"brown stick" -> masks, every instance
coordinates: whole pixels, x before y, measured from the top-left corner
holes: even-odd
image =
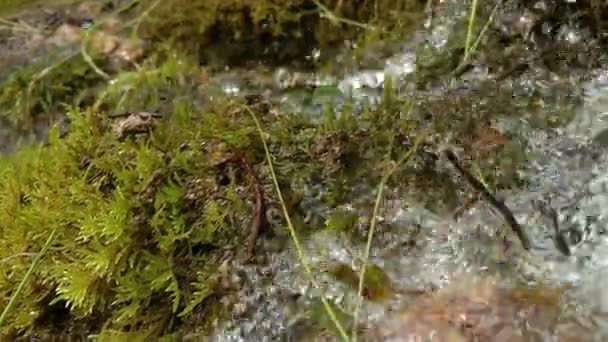
[[[558,214],[556,210],[550,206],[550,202],[548,207],[541,204],[535,205],[538,209],[543,215],[547,216],[551,219],[555,234],[554,238],[554,242],[557,249],[566,256],[570,256],[572,253],[570,249],[569,245],[566,241],[564,236],[561,231],[559,223]]]
[[[245,249],[247,258],[251,258],[254,253],[257,240],[260,233],[263,229],[266,223],[265,216],[265,204],[263,187],[250,161],[238,152],[238,158],[244,166],[250,179],[255,206],[254,207],[254,218],[251,224],[249,234],[247,238]]]
[[[565,239],[560,230],[558,216],[556,209],[551,209],[550,212],[553,225],[554,226],[555,236],[554,240],[556,248],[566,256],[570,256],[572,252],[571,251],[569,246]]]
[[[531,247],[530,241],[522,226],[518,223],[510,209],[503,202],[498,200],[478,179],[469,172],[460,164],[456,155],[453,150],[447,149],[444,152],[451,163],[473,188],[482,194],[485,199],[496,209],[501,213],[503,217],[518,237],[524,249],[529,250]]]

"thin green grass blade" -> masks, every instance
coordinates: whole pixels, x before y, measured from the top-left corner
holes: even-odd
[[[27,283],[32,275],[37,269],[41,259],[46,253],[53,242],[58,228],[55,228],[48,237],[46,242],[42,249],[36,256],[26,274],[19,285],[16,291],[12,295],[7,306],[4,309],[0,317],[0,329],[2,328],[16,303],[20,295],[23,291]]]
[[[321,288],[314,277],[312,270],[309,265],[308,258],[303,249],[297,235],[286,206],[273,165],[270,152],[266,141],[264,137],[264,132],[258,119],[254,112],[247,106],[244,106],[253,119],[263,144],[264,149],[267,162],[271,173],[271,177],[284,214],[291,238],[294,244],[297,255],[304,268],[306,275],[311,283],[316,288]],[[338,319],[336,314],[327,300],[323,297],[321,297],[322,303],[330,319],[338,331],[343,341],[349,342],[350,339],[346,331]]]
[[[357,300],[354,315],[354,320],[355,324],[352,331],[352,341],[357,342],[357,329],[356,325],[363,301],[363,291],[366,268],[371,250],[371,246],[377,222],[377,218],[385,186],[389,179],[398,168],[407,162],[413,153],[418,149],[419,145],[423,142],[426,137],[426,133],[422,133],[417,139],[414,144],[384,175],[378,187],[377,194],[371,220],[370,225],[365,252],[362,262],[359,279]]]

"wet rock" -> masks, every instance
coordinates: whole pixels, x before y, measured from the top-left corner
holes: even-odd
[[[144,43],[142,40],[123,37],[110,32],[111,31],[98,30],[91,32],[81,26],[65,23],[58,27],[52,35],[45,40],[45,43],[55,47],[66,47],[70,45],[78,44],[82,43],[84,39],[91,54],[103,56],[113,61],[117,64],[122,63],[134,63],[139,61],[142,57],[144,53]]]
[[[71,25],[67,24],[63,24],[57,28],[54,34],[48,39],[48,43],[59,47],[79,42],[81,38],[82,33],[82,29],[76,26]]]
[[[502,288],[496,279],[485,279],[473,280],[469,279],[452,285],[435,293],[421,296],[395,317],[390,318],[383,322],[370,334],[373,341],[413,341],[418,340],[441,341],[528,341],[532,336],[528,331],[544,331],[543,335],[561,340],[564,329],[555,333],[555,327],[559,326],[560,302],[561,290],[544,288],[536,289],[514,289]],[[570,322],[571,331],[566,333],[572,337],[576,330],[581,341],[590,341],[591,334],[583,327]]]

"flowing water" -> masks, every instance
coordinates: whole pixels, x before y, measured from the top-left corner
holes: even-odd
[[[394,317],[416,297],[407,290],[425,291],[457,285],[464,280],[498,277],[501,286],[542,286],[565,289],[559,319],[551,322],[542,318],[551,314],[541,312],[521,325],[525,340],[579,340],[600,341],[608,338],[608,293],[603,285],[608,279],[608,152],[608,70],[596,70],[591,76],[560,93],[560,85],[570,80],[547,74],[522,80],[503,82],[504,91],[512,92],[514,97],[540,92],[560,105],[572,106],[574,118],[564,127],[547,129],[534,126],[532,115],[497,121],[493,125],[500,131],[517,136],[526,142],[528,159],[521,173],[527,184],[520,189],[499,194],[530,235],[534,247],[527,253],[516,242],[507,252],[501,240],[503,218],[483,201],[478,202],[457,219],[425,209],[408,195],[406,189],[389,189],[379,229],[373,241],[370,264],[380,267],[387,277],[386,286],[396,291],[381,301],[366,301],[361,314],[365,326],[380,326],[387,330],[402,329],[403,321]],[[222,333],[215,338],[219,341],[332,340],[318,321],[323,314],[319,299],[323,295],[344,312],[352,315],[357,291],[351,284],[337,281],[333,275],[338,264],[359,271],[366,244],[352,242],[328,231],[323,231],[306,238],[304,245],[321,288],[311,288],[298,257],[290,245],[267,255],[264,267],[240,266],[239,278],[245,284],[236,297],[237,314],[226,324],[219,327]],[[429,32],[422,32],[404,45],[404,52],[387,59],[383,69],[363,70],[339,78],[311,76],[307,82],[334,88],[333,96],[318,98],[287,94],[273,95],[277,101],[317,115],[328,98],[337,109],[346,97],[374,105],[381,101],[385,76],[397,80],[400,88],[407,92],[407,77],[414,72],[416,47]],[[427,42],[439,49],[445,44],[450,22],[455,17],[443,16],[445,22],[435,26]],[[356,213],[367,223],[370,215],[360,204],[352,203],[346,210]],[[280,69],[274,76],[278,88],[287,88],[287,71]],[[412,336],[384,335],[379,340],[411,341]],[[473,69],[467,83],[485,76]],[[368,201],[376,195],[374,188],[361,197]],[[448,164],[440,161],[437,166],[454,175]],[[479,288],[464,286],[461,291],[474,291]]]
[[[608,339],[608,291],[603,285],[608,279],[608,93],[608,70],[599,69],[588,77],[575,78],[577,85],[561,87],[572,82],[569,77],[540,72],[521,79],[500,81],[501,91],[512,93],[514,100],[540,93],[548,105],[573,107],[574,118],[564,127],[547,129],[535,126],[533,114],[501,119],[493,124],[497,130],[526,142],[528,159],[520,175],[527,181],[525,187],[499,194],[531,236],[533,247],[529,252],[522,250],[516,240],[507,251],[503,242],[504,220],[486,203],[480,200],[457,218],[427,209],[403,188],[388,189],[370,255],[369,266],[384,285],[376,300],[365,300],[360,316],[362,333],[370,339],[369,331],[381,330],[379,340],[413,341],[412,336],[426,335],[411,327],[412,335],[386,332],[404,329],[413,319],[402,312],[418,304],[423,293],[455,286],[467,299],[476,294],[486,303],[477,312],[500,321],[517,321],[521,311],[489,308],[493,303],[485,285],[474,285],[478,279],[495,279],[503,287],[528,287],[565,288],[557,319],[542,311],[513,325],[527,340],[554,341],[570,332],[571,340],[598,341]],[[324,297],[334,304],[347,327],[357,301],[356,281],[347,281],[350,269],[356,276],[365,252],[365,243],[353,241],[326,229],[304,238],[303,246],[320,288],[312,287],[287,234],[263,240],[260,250],[266,252],[257,265],[244,265],[234,262],[234,270],[225,275],[226,281],[237,285],[241,289],[223,299],[232,316],[225,322],[217,322],[216,341],[315,341],[336,339],[319,300]],[[419,47],[424,44],[438,50],[446,48],[454,23],[468,13],[466,7],[448,1],[435,18],[431,31],[421,30],[399,46],[401,52],[382,60],[384,67],[348,71],[340,75],[324,75],[292,71],[286,68],[247,74],[237,70],[213,76],[207,94],[239,96],[251,94],[261,94],[285,111],[305,111],[315,118],[330,103],[338,114],[342,105],[352,100],[358,106],[376,105],[382,100],[386,79],[390,78],[402,96],[413,96],[412,82]],[[359,228],[365,230],[370,220],[369,203],[374,200],[376,188],[362,188],[360,198],[339,210],[359,216]],[[472,68],[455,87],[472,92],[488,74],[484,69]],[[436,167],[448,177],[457,177],[447,161],[439,160]],[[564,38],[579,42],[585,34],[572,29],[561,33]],[[427,95],[449,96],[442,85],[424,90]],[[316,208],[314,198],[308,198],[313,210],[329,212],[327,208]],[[422,301],[422,305],[449,305],[440,301],[428,303]],[[311,59],[324,52],[312,50]],[[339,282],[336,278],[337,273],[343,274]]]
[[[608,233],[606,226],[608,215],[608,146],[604,136],[608,129],[606,117],[608,109],[608,73],[600,72],[595,78],[584,84],[584,103],[577,109],[575,119],[564,128],[547,130],[534,129],[523,119],[499,122],[495,125],[506,131],[516,132],[527,140],[530,157],[525,169],[526,187],[501,195],[531,236],[534,248],[528,253],[514,246],[515,251],[505,256],[497,228],[504,225],[502,218],[483,201],[469,209],[457,220],[434,213],[409,200],[402,189],[392,189],[386,197],[393,199],[385,202],[386,212],[380,219],[384,226],[375,237],[370,263],[379,266],[391,280],[391,287],[401,289],[428,289],[443,288],[462,278],[473,278],[501,274],[501,283],[553,286],[569,285],[564,306],[577,313],[577,319],[585,319],[589,340],[602,340],[607,337],[608,294],[603,283],[608,280]],[[336,281],[328,270],[334,265],[348,265],[357,269],[364,254],[364,243],[352,244],[347,240],[326,230],[306,239],[305,246],[322,289],[313,289],[303,273],[300,261],[291,248],[270,254],[264,267],[243,267],[241,276],[251,284],[236,296],[244,311],[226,326],[220,341],[283,340],[303,340],[303,333],[310,333],[310,315],[321,315],[318,301],[320,296],[331,299],[348,313],[356,301],[356,290],[351,286]],[[392,314],[411,299],[407,295],[379,303],[367,302],[362,316],[368,323],[377,324],[387,323]],[[556,234],[551,209],[555,210],[561,235],[567,244],[566,251],[556,243]],[[556,328],[552,327],[539,334],[548,342]],[[322,338],[313,334],[309,339],[316,340]],[[370,189],[368,198],[372,198],[374,189]],[[355,205],[349,209],[358,212]]]

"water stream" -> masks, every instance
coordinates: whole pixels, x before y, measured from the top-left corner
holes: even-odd
[[[557,128],[540,128],[534,124],[534,114],[506,117],[492,124],[497,130],[525,142],[527,161],[520,172],[526,186],[499,194],[531,236],[533,247],[529,252],[523,250],[504,224],[503,218],[484,201],[478,201],[457,218],[427,209],[404,188],[387,189],[378,230],[373,241],[369,264],[381,270],[377,275],[386,285],[378,300],[365,300],[360,317],[362,331],[378,327],[387,330],[399,329],[405,318],[401,314],[420,299],[420,293],[457,286],[463,292],[485,291],[485,285],[465,285],[477,279],[497,279],[501,287],[542,286],[549,288],[565,288],[559,320],[551,320],[542,312],[536,317],[519,322],[525,340],[555,341],[567,330],[579,341],[599,341],[608,339],[608,290],[603,285],[608,279],[608,148],[608,70],[599,69],[588,77],[579,77],[574,86],[562,87],[573,82],[568,77],[540,71],[519,79],[499,81],[502,92],[512,93],[514,102],[540,92],[548,110],[553,106],[572,106],[574,117],[567,125]],[[320,298],[324,297],[334,304],[347,326],[357,300],[356,284],[336,280],[337,269],[348,279],[348,271],[359,272],[366,244],[347,239],[332,231],[321,229],[303,240],[303,246],[321,289],[312,287],[287,234],[265,239],[260,250],[266,252],[255,265],[243,265],[235,261],[225,280],[240,289],[223,299],[231,316],[226,322],[217,322],[215,341],[309,341],[337,340],[323,313]],[[389,77],[399,96],[412,96],[417,57],[423,44],[438,51],[448,47],[454,23],[467,14],[467,9],[454,1],[446,1],[437,14],[431,30],[421,30],[399,45],[399,53],[380,61],[383,67],[348,70],[337,76],[294,71],[287,68],[249,72],[234,70],[213,76],[207,90],[209,96],[262,95],[284,112],[305,112],[317,118],[328,104],[338,113],[343,105],[374,106],[382,100],[386,81]],[[359,199],[339,209],[358,216],[360,228],[365,231],[370,219],[369,204],[375,196],[375,188],[363,188]],[[453,86],[472,93],[488,76],[488,71],[475,66]],[[442,83],[417,95],[451,96]],[[586,34],[573,28],[560,34],[574,44]],[[449,177],[458,177],[448,162],[440,160],[435,167]],[[483,315],[513,322],[519,311]],[[389,339],[385,333],[383,340],[413,341],[398,334]],[[512,245],[507,251],[502,238],[506,230]],[[324,51],[312,50],[311,59]]]
[[[608,72],[599,69],[584,82],[569,88],[567,95],[556,90],[564,80],[553,75],[508,83],[505,89],[516,97],[539,91],[564,103],[564,96],[573,99],[565,101],[574,108],[574,119],[562,128],[537,128],[528,116],[500,120],[494,124],[496,129],[519,137],[526,142],[528,159],[522,174],[527,183],[523,188],[500,194],[530,235],[534,246],[530,252],[522,251],[516,240],[510,251],[505,252],[500,231],[505,221],[486,203],[481,201],[471,207],[457,220],[424,208],[408,197],[406,189],[390,189],[381,221],[382,227],[375,237],[370,263],[380,267],[390,280],[390,288],[426,290],[447,287],[458,281],[499,275],[501,284],[558,287],[566,285],[561,322],[550,324],[540,319],[528,321],[525,339],[554,341],[568,329],[581,340],[603,340],[608,338],[608,293],[603,285],[608,279],[608,235],[605,227],[608,217]],[[220,329],[216,341],[333,340],[311,321],[321,316],[319,299],[322,295],[350,314],[356,299],[356,290],[331,278],[332,265],[348,265],[357,271],[365,247],[363,243],[353,243],[330,232],[323,231],[306,239],[305,248],[322,289],[313,289],[303,273],[299,259],[290,247],[268,254],[265,267],[240,266],[240,277],[248,284],[236,296],[239,313]],[[364,70],[341,77],[311,76],[308,81],[318,87],[333,87],[333,96],[312,99],[286,92],[272,94],[275,100],[296,109],[318,114],[326,100],[332,100],[336,109],[347,98],[374,105],[381,100],[385,76],[397,80],[399,88],[406,89],[408,78],[415,70],[416,47],[421,42],[422,32],[405,45],[403,52],[386,60],[384,69]],[[380,302],[366,301],[361,317],[369,325],[389,325],[396,312],[412,301],[412,295],[397,295]],[[437,25],[427,41],[440,49],[445,43],[451,17],[444,15],[445,25]],[[277,88],[288,89],[287,71],[280,69],[274,76]],[[348,210],[369,218],[355,203]],[[438,167],[453,175],[448,164],[439,162]],[[557,235],[566,243],[566,250],[555,241]],[[369,189],[366,199],[373,198],[375,189]],[[476,75],[473,69],[468,82],[475,82]],[[233,87],[231,91],[235,94],[241,90]],[[410,341],[405,337],[394,341]],[[429,91],[442,93],[440,88]],[[558,222],[550,215],[554,212]]]

